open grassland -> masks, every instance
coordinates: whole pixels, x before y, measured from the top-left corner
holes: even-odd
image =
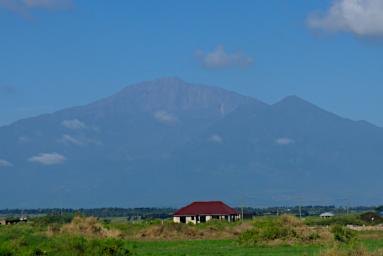
[[[0,226],[0,256],[26,255],[103,255],[117,256],[136,255],[199,256],[204,255],[208,256],[265,255],[307,255],[330,256],[334,255],[357,256],[383,256],[383,232],[379,231],[353,232],[340,225],[330,227],[319,225],[309,226],[296,218],[289,216],[277,217],[268,217],[242,223],[213,222],[195,226],[182,224],[174,224],[169,221],[162,221],[158,220],[133,223],[120,219],[104,221],[91,217],[62,218],[58,217],[42,217],[28,223],[5,226]]]

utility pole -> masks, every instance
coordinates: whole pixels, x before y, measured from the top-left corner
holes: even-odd
[[[245,197],[243,194],[241,201],[242,201],[241,204],[241,221],[243,224],[244,220],[244,205],[245,201],[244,203],[245,199]]]
[[[257,198],[254,196],[249,196],[243,195],[239,198],[242,198],[240,199],[241,209],[241,219],[243,223],[244,220],[244,213],[245,201],[246,199]]]
[[[299,205],[299,214],[301,220],[302,218],[301,205]]]

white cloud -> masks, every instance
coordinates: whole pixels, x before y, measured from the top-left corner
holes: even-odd
[[[86,138],[87,137],[75,137],[71,135],[67,134],[63,134],[61,138],[58,141],[58,142],[66,144],[70,144],[79,146],[91,144],[96,145],[102,145],[102,144],[99,140]]]
[[[7,167],[12,167],[13,165],[13,164],[6,160],[2,159],[0,159],[0,168]]]
[[[74,119],[70,120],[66,120],[62,121],[62,125],[67,128],[70,129],[74,130],[78,130],[83,129],[87,127],[85,124],[85,123],[82,122],[77,119]]]
[[[279,145],[287,145],[295,143],[296,142],[292,139],[290,138],[286,138],[286,137],[284,138],[279,138],[275,140],[275,143]]]
[[[217,134],[214,134],[210,136],[208,140],[209,141],[215,143],[221,143],[223,142],[223,138]]]
[[[204,51],[200,50],[196,50],[196,55],[198,59],[204,67],[211,69],[215,69],[231,67],[245,67],[250,65],[253,63],[253,59],[251,57],[247,56],[240,52],[236,52],[230,53],[226,52],[223,45],[218,45],[213,51],[205,53]]]
[[[383,0],[334,0],[330,8],[324,13],[312,13],[307,20],[309,27],[316,29],[320,29],[328,31],[336,32],[340,31],[353,33],[359,36],[375,37],[379,37],[383,36]]]
[[[163,123],[173,123],[177,121],[177,118],[173,115],[165,111],[158,111],[154,113],[154,118]]]
[[[68,144],[81,145],[82,145],[85,143],[78,139],[77,139],[70,135],[66,134],[64,134],[60,140],[60,142]]]
[[[41,153],[28,159],[31,162],[40,163],[38,164],[47,165],[55,165],[63,163],[66,159],[63,155],[54,152],[52,153]]]

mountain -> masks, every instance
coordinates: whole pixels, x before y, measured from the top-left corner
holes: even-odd
[[[380,181],[383,176],[383,129],[363,121],[354,121],[337,116],[295,96],[289,96],[271,106],[256,99],[214,87],[190,84],[176,78],[164,78],[128,86],[116,94],[89,104],[22,120],[0,128],[0,178],[3,182],[0,191],[4,196],[0,202],[0,208],[126,206],[175,206],[194,200],[225,200],[237,205],[244,203],[260,205],[303,203],[324,204],[328,203],[353,204],[377,204],[382,195]]]

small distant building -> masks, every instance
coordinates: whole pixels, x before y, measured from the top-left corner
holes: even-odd
[[[319,217],[324,218],[330,218],[336,216],[332,213],[330,212],[325,212],[319,215],[321,216]]]
[[[0,225],[11,225],[19,223],[24,223],[28,221],[27,217],[19,217],[21,218],[8,219],[0,220]]]
[[[232,208],[220,201],[209,201],[205,202],[194,202],[182,208],[173,214],[173,221],[176,223],[194,223],[192,224],[203,223],[212,220],[220,220],[224,221],[233,222],[237,221],[241,219],[240,213],[236,210]]]

